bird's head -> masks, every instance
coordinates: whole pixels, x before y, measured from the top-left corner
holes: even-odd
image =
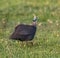
[[[36,25],[37,17],[34,13],[33,15],[34,16],[33,21],[33,25],[37,26]]]

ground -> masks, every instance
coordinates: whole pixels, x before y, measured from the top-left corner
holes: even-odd
[[[41,0],[0,0],[0,58],[60,58],[60,0],[43,0],[45,1]],[[20,46],[21,44],[20,45],[21,42],[13,40],[12,40],[9,38],[12,33],[14,30],[15,26],[21,23],[27,24],[31,24],[32,23],[33,15],[34,14],[36,14],[38,18],[37,23],[37,29],[36,34],[33,40],[34,45],[33,46],[31,45],[26,45],[26,44],[23,46],[22,47]]]

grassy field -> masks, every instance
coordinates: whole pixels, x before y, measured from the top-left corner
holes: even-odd
[[[0,58],[60,58],[60,0],[0,0]],[[30,24],[32,23],[33,15],[34,14],[36,14],[38,16],[37,27],[37,31],[35,36],[33,40],[34,45],[33,46],[31,45],[25,45],[22,47],[19,46],[21,45],[19,41],[17,41],[9,39],[9,37],[12,33],[14,30],[15,26],[21,23]]]

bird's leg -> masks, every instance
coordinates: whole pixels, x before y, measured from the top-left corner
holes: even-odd
[[[26,41],[26,45],[28,45],[28,41]]]
[[[21,47],[24,45],[23,41],[20,43]]]
[[[26,45],[32,45],[33,47],[33,41],[26,41]]]
[[[30,44],[33,46],[34,45],[32,40],[31,42],[30,40]]]

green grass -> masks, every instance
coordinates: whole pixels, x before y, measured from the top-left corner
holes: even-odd
[[[60,58],[60,1],[58,0],[43,0],[45,1],[41,0],[9,0],[11,1],[7,0],[0,0],[0,58]],[[19,46],[21,45],[19,41],[17,41],[9,39],[9,37],[12,33],[14,30],[15,26],[19,24],[20,23],[22,23],[31,24],[32,22],[34,12],[38,17],[37,26],[37,31],[35,36],[33,40],[34,44],[33,46],[29,45],[25,45],[22,47]],[[5,20],[3,23],[2,19],[5,18]],[[51,22],[53,23],[50,23]]]

